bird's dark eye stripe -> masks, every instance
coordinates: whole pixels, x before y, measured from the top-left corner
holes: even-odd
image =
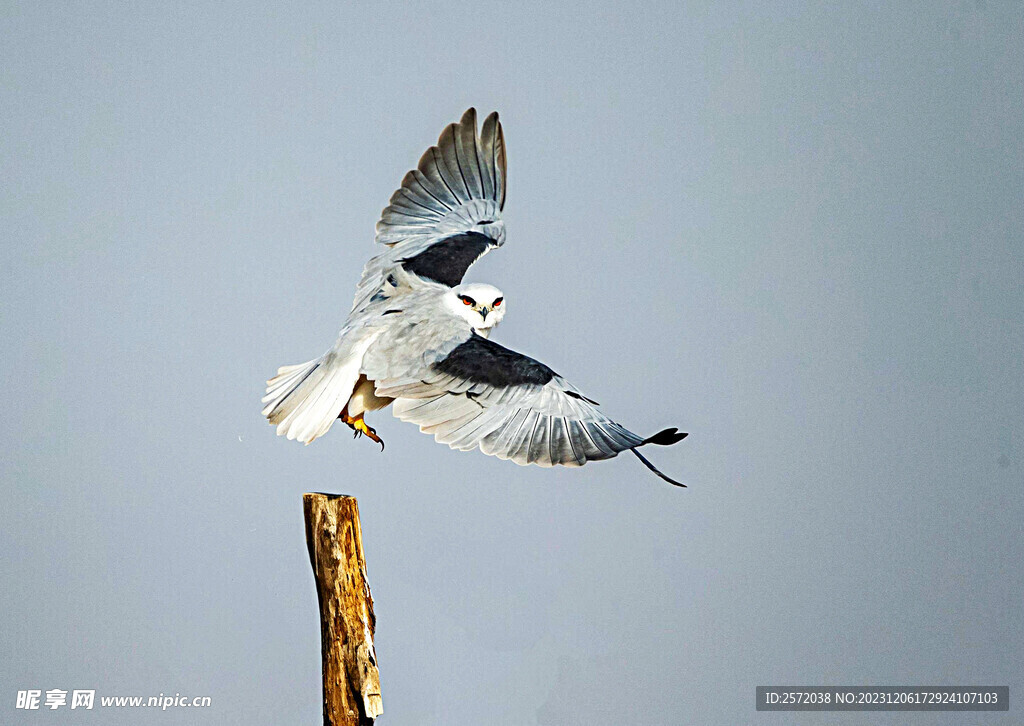
[[[472,298],[466,295],[458,295],[458,299],[471,305],[475,305],[477,303]]]
[[[503,301],[503,297],[498,297],[500,298],[495,299],[493,303],[491,304],[495,305],[500,305]]]

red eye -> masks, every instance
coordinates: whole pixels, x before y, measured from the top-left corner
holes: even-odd
[[[472,304],[471,300],[467,298],[463,298],[463,301],[464,305],[468,306],[472,305]]]
[[[493,307],[498,307],[502,304],[503,300],[503,298],[498,298],[500,299],[495,300],[493,304]]]

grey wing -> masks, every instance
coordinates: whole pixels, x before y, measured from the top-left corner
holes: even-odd
[[[414,370],[407,367],[393,377],[377,376],[380,371],[370,370],[366,374],[375,380],[378,395],[396,398],[393,409],[398,418],[418,424],[422,432],[432,434],[438,442],[460,450],[480,449],[483,453],[523,464],[580,466],[588,461],[612,458],[622,451],[634,449],[651,441],[629,431],[600,412],[595,403],[545,365],[473,333],[438,348],[441,353]]]
[[[399,189],[393,194],[376,227],[376,241],[386,246],[386,250],[367,262],[355,296],[353,311],[362,309],[387,282],[389,273],[397,266],[448,286],[459,284],[469,266],[489,250],[503,245],[506,230],[501,215],[505,199],[506,171],[504,140],[497,113],[488,115],[478,135],[475,109],[469,108],[458,123],[450,124],[442,133],[437,144],[426,151],[415,169],[406,174]]]

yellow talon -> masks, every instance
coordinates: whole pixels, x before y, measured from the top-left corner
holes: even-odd
[[[380,444],[383,451],[384,443],[373,428],[368,426],[365,422],[362,414],[355,417],[348,416],[347,411],[343,411],[340,418],[355,431],[354,436],[357,437],[361,434],[365,434],[370,439]]]
[[[371,429],[367,426],[363,418],[357,418],[353,423],[353,428],[362,433],[368,435],[371,433]]]

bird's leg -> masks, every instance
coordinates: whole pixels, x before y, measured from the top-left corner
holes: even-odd
[[[349,416],[346,408],[339,417],[354,430],[354,437],[358,437],[362,434],[381,445],[382,452],[384,448],[384,442],[376,433],[375,429],[367,425],[364,420],[364,415],[361,413],[354,417]]]

